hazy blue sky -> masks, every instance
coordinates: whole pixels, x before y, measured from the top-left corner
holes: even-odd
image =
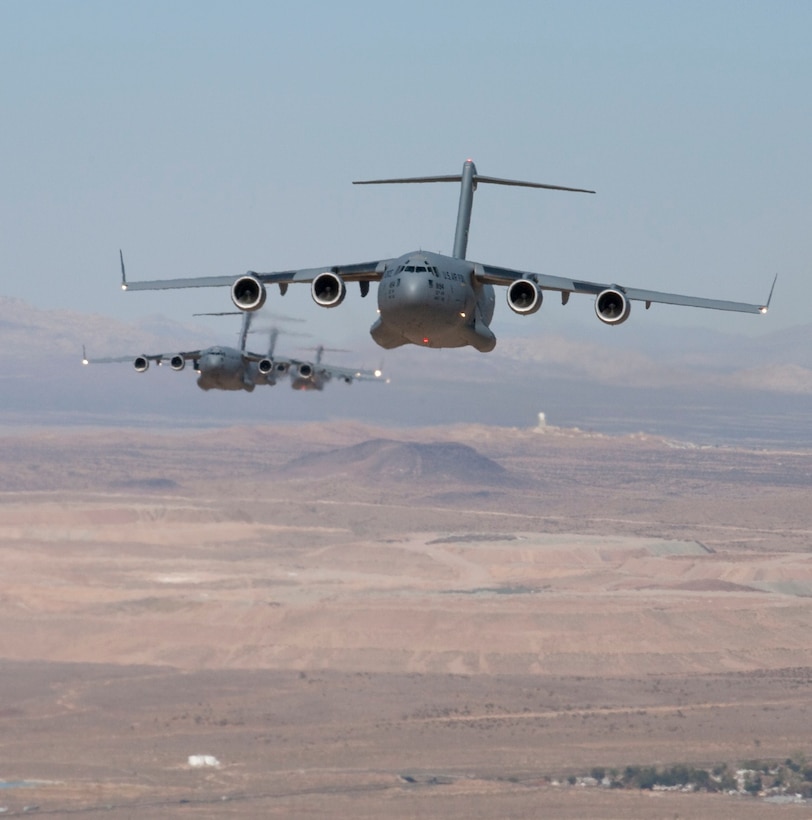
[[[131,278],[232,273],[367,260],[423,247],[450,252],[458,193],[455,186],[352,187],[351,179],[458,172],[468,156],[484,174],[591,188],[598,196],[486,187],[477,192],[469,251],[470,259],[643,287],[759,302],[766,297],[774,271],[780,274],[773,310],[766,319],[672,308],[633,310],[630,322],[713,327],[754,334],[809,322],[812,293],[810,206],[812,187],[812,3],[804,2],[357,2],[116,2],[5,0],[0,5],[0,148],[2,152],[0,292],[51,308],[85,309],[127,319],[158,312],[179,317],[230,307],[226,290],[122,295],[117,287],[119,246],[124,248]],[[367,328],[374,318],[374,294],[362,303],[355,288],[337,311],[319,310],[303,287],[273,307],[311,319],[311,330],[330,344]],[[532,338],[539,321],[552,328],[595,322],[590,298],[574,298],[565,309],[554,301],[526,320],[510,313],[500,298],[495,331]]]

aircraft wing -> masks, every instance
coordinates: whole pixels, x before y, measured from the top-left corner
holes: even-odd
[[[329,265],[315,268],[268,272],[247,271],[247,275],[254,277],[265,284],[276,284],[282,286],[295,282],[308,283],[321,273],[331,271],[338,274],[346,281],[368,282],[380,280],[385,266],[391,260],[384,259],[365,262],[340,265]],[[148,280],[131,282],[126,279],[122,259],[122,290],[153,290],[191,288],[232,286],[240,276],[234,275]]]
[[[274,358],[274,361],[284,362],[293,367],[304,365],[311,366],[315,374],[346,381],[348,383],[352,381],[386,381],[380,369],[371,370],[356,368],[348,368],[326,364],[318,361],[293,359],[280,359]]]
[[[165,361],[167,361],[177,356],[182,357],[184,361],[196,360],[200,358],[202,351],[200,350],[166,354],[144,354],[114,357],[106,357],[88,358],[83,347],[83,355],[82,362],[84,365],[93,364],[116,363],[131,363],[138,358],[161,365]]]
[[[330,375],[331,377],[344,380],[348,382],[355,381],[385,381],[382,377],[382,373],[381,369],[373,370],[355,369],[339,367],[325,364],[318,364],[317,369]]]
[[[248,271],[248,275],[254,276],[265,284],[286,284],[295,282],[304,283],[310,282],[321,273],[328,271],[338,274],[343,280],[351,282],[367,282],[380,280],[386,264],[392,261],[391,258],[366,262],[341,265],[331,265],[313,268],[264,273],[260,272]],[[227,284],[232,284],[232,278]]]
[[[279,363],[290,364],[289,360],[275,356],[266,354],[259,354],[245,350],[241,352],[244,361],[256,363],[270,358],[275,363]]]
[[[105,357],[89,358],[83,351],[82,363],[85,365],[92,364],[115,363],[132,362],[135,357],[133,356],[111,357]]]
[[[613,283],[600,283],[545,274],[517,270],[475,263],[474,275],[478,282],[506,286],[519,279],[526,279],[535,282],[541,290],[561,291],[564,302],[573,293],[585,293],[595,296],[607,289],[619,290],[628,300],[645,302],[647,308],[653,303],[667,304],[748,313],[762,314],[767,312],[771,300],[773,289],[771,288],[767,302],[763,304],[755,304],[726,300],[721,300],[633,288]]]

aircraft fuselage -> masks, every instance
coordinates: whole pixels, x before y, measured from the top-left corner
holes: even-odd
[[[493,316],[495,301],[493,286],[475,282],[473,262],[426,251],[415,251],[393,260],[385,269],[378,287],[378,305],[379,317],[370,330],[373,339],[383,348],[392,348],[409,343],[432,348],[459,347],[470,345],[483,352],[492,351],[496,340],[488,326]]]
[[[204,390],[216,389],[223,390],[241,390],[252,391],[257,383],[267,383],[265,376],[258,371],[256,364],[246,361],[241,352],[235,348],[216,346],[202,351],[200,356],[195,364],[195,368],[199,375],[197,381],[198,386]]]

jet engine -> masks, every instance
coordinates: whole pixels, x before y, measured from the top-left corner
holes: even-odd
[[[172,370],[178,371],[182,371],[185,367],[186,361],[183,356],[179,355],[175,355],[170,358],[169,363]]]
[[[142,356],[137,356],[134,360],[134,367],[137,372],[144,372],[148,370],[149,366],[149,360],[146,356],[140,355]]]
[[[242,311],[251,312],[258,310],[264,305],[267,293],[265,287],[262,282],[255,277],[250,275],[246,275],[237,279],[233,284],[231,290],[231,297],[234,305]]]
[[[535,313],[541,307],[543,299],[543,293],[536,283],[527,279],[519,279],[512,282],[507,289],[507,301],[510,308],[515,312],[521,315],[527,315]]]
[[[274,364],[272,360],[268,358],[266,358],[259,361],[257,365],[258,371],[264,375],[268,374],[274,369]]]
[[[310,378],[313,374],[313,368],[311,364],[307,363],[300,363],[297,368],[297,373],[298,377],[306,379]]]
[[[626,321],[629,316],[631,304],[620,290],[612,289],[606,289],[597,295],[595,302],[595,311],[597,316],[602,322],[612,325],[618,325]]]
[[[311,284],[311,294],[314,301],[320,306],[330,308],[340,305],[343,301],[346,295],[346,287],[342,278],[335,273],[327,271],[317,275],[313,280]]]

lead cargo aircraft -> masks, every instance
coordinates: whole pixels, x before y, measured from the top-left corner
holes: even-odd
[[[267,286],[276,285],[283,296],[290,284],[309,283],[313,300],[322,307],[333,308],[344,302],[348,283],[358,282],[362,298],[368,294],[370,282],[378,282],[378,317],[369,331],[376,344],[388,349],[408,344],[434,348],[473,347],[482,353],[493,350],[497,339],[489,327],[495,308],[494,286],[505,286],[508,307],[520,315],[534,314],[541,307],[545,291],[559,292],[564,305],[572,293],[593,295],[596,317],[607,325],[621,325],[629,316],[632,301],[644,302],[646,309],[657,303],[757,314],[767,313],[775,282],[765,305],[681,295],[513,269],[467,260],[466,255],[474,192],[482,183],[588,193],[592,190],[482,176],[471,159],[467,159],[460,175],[434,176],[357,181],[352,184],[459,182],[461,188],[452,256],[420,250],[394,257],[366,262],[262,273],[251,271],[241,276],[220,276],[128,282],[121,254],[122,289],[127,290],[148,290],[224,286],[230,286],[233,303],[242,311],[256,311],[265,303]]]
[[[198,373],[197,385],[203,390],[243,390],[251,393],[257,385],[275,385],[279,378],[289,376],[294,390],[322,390],[325,384],[334,378],[349,384],[356,380],[382,381],[382,371],[345,368],[326,364],[321,361],[323,347],[317,348],[316,362],[277,357],[274,353],[277,332],[272,329],[268,352],[263,354],[252,353],[247,348],[247,339],[253,314],[246,311],[243,315],[239,349],[227,346],[212,346],[204,349],[168,354],[143,354],[135,356],[88,358],[83,348],[83,364],[131,362],[137,372],[146,372],[152,362],[160,365],[167,360],[171,369],[177,371],[184,370],[187,362],[192,362],[193,369]]]

